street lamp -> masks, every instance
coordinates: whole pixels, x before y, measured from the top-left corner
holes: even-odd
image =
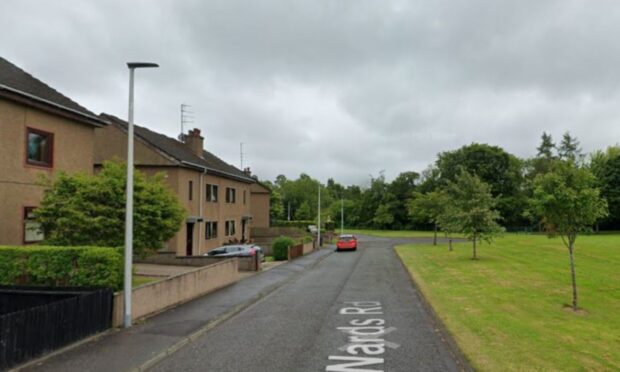
[[[129,69],[129,96],[128,119],[128,126],[127,135],[128,139],[126,196],[125,242],[125,250],[124,254],[125,258],[124,277],[124,327],[129,328],[132,324],[131,308],[132,288],[133,228],[133,179],[134,157],[134,132],[133,128],[134,94],[134,72],[136,68],[154,68],[159,67],[156,63],[135,62],[126,63]]]

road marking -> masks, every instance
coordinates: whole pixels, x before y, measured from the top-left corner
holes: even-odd
[[[400,348],[399,344],[384,340],[384,336],[396,331],[396,327],[385,327],[385,320],[375,315],[383,315],[383,309],[381,303],[377,301],[355,301],[353,302],[345,302],[345,306],[339,310],[339,315],[345,316],[347,320],[347,326],[337,327],[337,329],[347,335],[347,343],[337,349],[341,352],[345,352],[349,355],[328,355],[328,361],[338,362],[327,365],[324,371],[337,372],[383,372],[384,358],[378,357],[385,353],[387,347],[393,349]],[[357,368],[359,367],[370,367],[379,369]],[[356,317],[350,320],[351,315]]]

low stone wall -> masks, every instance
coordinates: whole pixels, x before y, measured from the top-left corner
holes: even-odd
[[[168,308],[185,302],[239,281],[239,262],[237,258],[232,258],[206,266],[156,282],[143,285],[133,289],[132,298],[132,318],[135,320],[149,316]],[[113,311],[113,326],[121,326],[123,322],[124,303],[123,292],[121,291],[114,294]]]
[[[135,260],[136,263],[142,263],[164,265],[187,266],[203,267],[226,260],[231,258],[222,257],[200,256],[181,256],[177,257],[173,254],[169,254],[159,254],[148,257],[144,259]],[[239,271],[261,271],[261,263],[257,261],[254,257],[238,257],[239,262],[238,267]]]

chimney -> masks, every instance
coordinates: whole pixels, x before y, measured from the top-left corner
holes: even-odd
[[[243,169],[243,173],[244,173],[249,176],[252,176],[252,173],[250,167],[247,167]]]
[[[184,140],[186,145],[190,148],[193,153],[202,158],[203,154],[204,139],[201,135],[201,131],[197,128],[193,128],[195,129],[190,130],[186,136],[184,136]]]

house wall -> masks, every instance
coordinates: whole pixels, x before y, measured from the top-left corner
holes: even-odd
[[[251,184],[251,214],[253,218],[252,223],[253,227],[270,227],[270,195],[269,190],[259,184]]]
[[[183,222],[177,234],[165,244],[163,251],[174,252],[179,256],[187,256],[187,222],[193,218],[202,217],[203,222],[197,222],[193,224],[193,238],[192,255],[200,255],[233,239],[242,240],[242,217],[251,215],[250,208],[252,199],[249,184],[210,174],[205,174],[201,171],[182,167],[166,155],[140,140],[135,140],[135,162],[136,168],[150,176],[160,172],[164,173],[167,186],[178,196],[179,201],[186,211],[187,221]],[[126,132],[115,125],[111,125],[106,128],[98,129],[96,134],[95,157],[97,165],[112,158],[126,159],[126,147],[127,137]],[[206,221],[218,221],[218,233],[216,238],[206,239],[205,234],[205,225]],[[213,184],[218,185],[218,202],[206,202],[206,184]],[[225,236],[225,220],[236,220],[236,233],[231,236]],[[225,191],[228,186],[236,189],[236,203],[226,203]],[[250,232],[251,222],[247,222],[245,238],[250,240]],[[189,199],[189,184],[191,180],[193,185],[192,200]],[[246,194],[246,203],[242,202],[244,190]]]
[[[0,100],[0,244],[18,245],[23,244],[24,228],[23,220],[24,214],[24,207],[38,207],[43,194],[43,188],[37,185],[37,179],[42,176],[51,177],[61,170],[70,173],[79,172],[92,173],[94,137],[94,127],[6,100]],[[26,163],[26,127],[37,129],[54,134],[53,147],[53,168],[38,167]]]

